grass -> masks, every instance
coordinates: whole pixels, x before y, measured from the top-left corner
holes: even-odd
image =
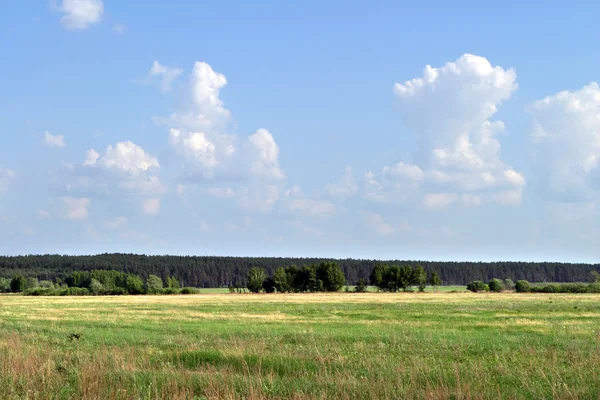
[[[543,398],[572,399],[600,398],[600,295],[540,294],[404,293],[324,294],[205,294],[185,296],[149,296],[40,298],[0,295],[0,397],[4,399],[228,399],[295,398],[389,399],[406,398],[437,399]],[[71,333],[81,333],[81,340],[67,338]]]

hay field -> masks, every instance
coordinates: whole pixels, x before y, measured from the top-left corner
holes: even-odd
[[[409,293],[321,294],[204,294],[189,296],[49,297],[0,296],[0,399],[250,399],[283,398],[306,399],[395,399],[399,398],[454,399],[526,398],[600,399],[600,295],[536,294]],[[69,339],[72,333],[82,334],[80,339]]]

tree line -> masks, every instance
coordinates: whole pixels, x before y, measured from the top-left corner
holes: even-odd
[[[269,293],[280,292],[278,293],[298,292],[336,292],[342,289],[346,281],[345,275],[338,264],[330,262],[322,262],[318,264],[309,265],[299,268],[295,266],[282,267],[278,267],[272,276],[267,275],[265,269],[257,267],[251,269],[248,274],[247,285],[248,290],[253,293],[258,293],[262,291]]]
[[[262,268],[271,277],[280,266],[298,265],[298,266],[319,264],[321,262],[334,262],[340,266],[349,285],[356,285],[360,279],[368,280],[374,267],[380,264],[409,266],[413,268],[420,264],[429,276],[435,271],[444,285],[464,285],[473,280],[489,281],[495,277],[502,276],[514,280],[527,280],[531,282],[577,282],[586,281],[590,272],[600,270],[600,264],[578,264],[543,262],[445,262],[398,260],[381,261],[377,260],[296,258],[266,258],[199,256],[152,256],[129,254],[102,254],[90,256],[34,255],[11,257],[0,257],[0,278],[11,278],[17,274],[42,280],[52,281],[58,278],[63,279],[73,271],[112,270],[138,275],[145,280],[150,275],[158,276],[165,281],[169,276],[173,276],[186,286],[201,287],[225,287],[229,286],[246,287],[249,271],[253,268]]]
[[[177,278],[170,276],[165,280],[155,275],[149,275],[145,279],[138,275],[112,270],[94,270],[90,271],[74,271],[67,275],[64,279],[58,278],[54,280],[39,280],[34,277],[28,277],[18,274],[10,278],[0,278],[0,292],[19,293],[35,296],[59,296],[82,295],[129,295],[152,294],[191,294],[198,293],[198,289],[190,287],[183,287]]]
[[[486,283],[478,280],[467,283],[467,290],[474,292],[501,292],[505,290],[514,290],[520,293],[532,292],[535,293],[600,293],[600,273],[592,270],[588,276],[588,283],[581,282],[567,283],[551,283],[545,284],[541,283],[533,284],[526,280],[519,280],[515,283],[510,279],[503,280],[495,278]]]

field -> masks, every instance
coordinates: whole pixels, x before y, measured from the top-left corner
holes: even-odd
[[[58,297],[46,298],[0,295],[0,398],[5,399],[175,399],[292,398],[395,399],[399,398],[454,399],[525,398],[600,399],[600,295],[429,293],[339,293],[335,294],[206,294],[187,296]]]

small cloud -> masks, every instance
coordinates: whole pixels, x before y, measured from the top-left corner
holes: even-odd
[[[156,61],[154,61],[153,65],[148,74],[148,78],[156,77],[160,77],[160,90],[163,92],[169,92],[172,86],[172,82],[180,75],[182,74],[183,70],[179,68],[174,68],[163,65]]]
[[[380,214],[370,213],[365,216],[365,220],[366,224],[372,228],[377,233],[382,236],[388,236],[394,234],[395,230],[392,226],[388,224]]]
[[[36,214],[39,218],[44,219],[50,219],[50,217],[51,217],[49,212],[45,210],[37,210]]]
[[[53,135],[49,133],[51,132],[45,131],[44,134],[44,142],[47,147],[52,148],[64,148],[66,145],[66,143],[63,135]]]
[[[65,29],[70,30],[85,30],[91,25],[98,23],[102,17],[104,9],[102,0],[63,0],[60,5],[56,6],[57,10],[64,14],[60,21]]]
[[[113,25],[113,32],[117,33],[118,34],[123,34],[125,31],[125,27],[123,24],[117,23]]]
[[[89,213],[88,209],[90,204],[90,198],[83,198],[63,197],[62,200],[64,206],[66,210],[63,215],[63,219],[75,221],[80,221],[84,220],[88,218]]]

